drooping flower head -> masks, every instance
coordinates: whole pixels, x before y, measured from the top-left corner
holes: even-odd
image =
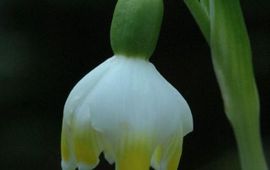
[[[83,78],[78,82],[69,95],[64,108],[64,112],[61,147],[62,153],[62,166],[63,170],[73,170],[77,167],[81,170],[89,170],[94,168],[99,162],[99,155],[103,152],[108,162],[115,163],[117,170],[148,170],[150,166],[158,170],[176,170],[180,159],[183,136],[192,131],[193,127],[191,112],[187,103],[178,91],[162,77],[153,64],[148,61],[148,56],[152,53],[154,46],[144,51],[139,49],[141,45],[134,44],[127,50],[120,50],[128,47],[121,41],[135,41],[125,37],[132,37],[127,35],[120,41],[112,42],[115,55],[107,60],[91,71]],[[118,20],[119,16],[117,9],[126,6],[132,5],[136,2],[142,1],[142,5],[137,8],[134,13],[150,9],[146,8],[154,5],[147,1],[157,1],[154,10],[160,11],[162,6],[162,1],[156,0],[119,0],[115,11],[113,23],[118,23],[118,26],[112,26],[112,34],[120,34],[119,30],[113,33],[115,28],[126,26],[127,23],[121,24],[124,19]],[[153,12],[156,20],[160,20],[161,15],[156,16],[157,12]],[[111,40],[118,38],[113,35]],[[152,34],[152,39],[156,39]],[[134,21],[129,24],[134,24]]]

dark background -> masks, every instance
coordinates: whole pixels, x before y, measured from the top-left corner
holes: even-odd
[[[116,0],[14,0],[0,0],[0,111],[1,115],[0,122],[0,168],[8,170],[26,169],[45,170],[60,170],[60,137],[63,105],[69,92],[78,80],[101,62],[113,55],[109,42],[109,36],[110,24]],[[165,4],[164,20],[157,48],[151,60],[168,81],[172,83],[182,94],[188,102],[192,110],[194,118],[194,132],[185,137],[181,166],[181,170],[239,170],[239,166],[234,138],[231,129],[223,111],[222,101],[213,70],[208,46],[182,0],[167,0]],[[263,141],[269,164],[270,161],[270,102],[270,0],[247,0],[242,2],[244,12],[254,54],[254,64],[261,101],[261,114]],[[95,169],[115,169],[102,159],[101,164]]]

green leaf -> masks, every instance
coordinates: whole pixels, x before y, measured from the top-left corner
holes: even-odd
[[[209,0],[200,0],[201,5],[206,12],[209,17],[210,9],[210,4]]]
[[[210,22],[208,13],[206,9],[207,5],[207,0],[203,0],[206,2],[202,2],[201,0],[201,4],[198,0],[184,0],[184,1],[189,9],[194,18],[203,34],[205,38],[209,45],[210,43]],[[201,5],[204,4],[204,6]]]

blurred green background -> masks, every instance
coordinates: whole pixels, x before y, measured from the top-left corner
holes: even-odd
[[[104,60],[112,55],[109,40],[110,23],[116,1],[102,0],[95,1],[90,0],[0,0],[0,111],[1,115],[0,122],[0,169],[13,170],[19,169],[24,170],[30,169],[41,170],[60,170],[60,138],[63,106],[70,90],[80,78]],[[151,60],[156,66],[164,77],[178,89],[190,104],[194,118],[194,132],[185,137],[181,166],[181,170],[239,170],[239,166],[235,142],[232,132],[223,111],[222,101],[213,70],[208,46],[191,15],[181,0],[165,1],[165,9],[164,20],[157,48]],[[251,41],[254,55],[253,59],[261,101],[261,115],[263,140],[268,162],[270,162],[270,29],[270,0],[241,0]],[[95,169],[115,169],[101,158],[101,164]]]

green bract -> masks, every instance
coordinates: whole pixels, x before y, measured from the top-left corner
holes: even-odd
[[[138,57],[148,59],[152,54],[156,46],[160,30],[163,14],[163,0],[118,0],[113,17],[111,28],[111,45],[113,50],[116,55],[123,55],[129,57]]]

